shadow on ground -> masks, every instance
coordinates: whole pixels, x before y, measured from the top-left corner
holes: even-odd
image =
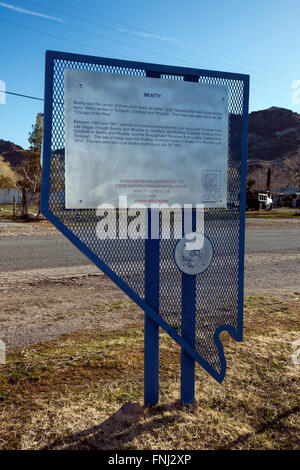
[[[56,440],[40,450],[62,449],[63,450],[115,450],[125,448],[133,439],[142,435],[150,433],[157,428],[159,428],[175,421],[179,422],[184,420],[178,412],[184,407],[179,400],[172,404],[164,406],[159,406],[147,409],[144,415],[139,422],[133,423],[126,422],[122,423],[118,421],[117,416],[120,410],[115,413],[109,418],[100,424],[61,439]],[[167,411],[176,413],[166,416],[160,416]]]
[[[156,429],[174,422],[181,423],[185,421],[184,417],[180,412],[187,409],[179,400],[171,404],[153,407],[146,410],[144,415],[139,422],[133,423],[120,423],[116,418],[119,410],[101,424],[52,442],[41,450],[50,450],[54,449],[69,450],[115,450],[126,449],[126,445],[130,444],[136,437],[150,433]],[[293,414],[300,412],[300,407],[296,406],[280,414],[273,419],[264,423],[252,432],[241,435],[237,438],[228,443],[217,448],[216,450],[225,450],[234,449],[246,443],[251,437],[265,432],[269,429],[273,428],[279,425],[284,426],[279,422]],[[195,403],[190,407],[195,410],[200,405]],[[171,415],[163,416],[165,412],[175,413]]]
[[[280,424],[283,428],[284,427],[280,421],[292,415],[300,412],[300,406],[296,406],[282,413],[273,419],[263,424],[254,431],[254,432],[241,435],[236,439],[223,446],[220,447],[219,450],[228,450],[233,449],[240,445],[244,444],[248,440],[255,435],[261,434],[272,428],[273,428]]]

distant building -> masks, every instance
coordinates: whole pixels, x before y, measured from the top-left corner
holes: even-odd
[[[21,203],[21,191],[17,189],[0,189],[0,204],[7,205],[5,204],[11,205],[14,203],[18,205]]]
[[[300,188],[296,188],[288,184],[287,186],[281,189],[273,190],[273,199],[275,203],[275,207],[286,206],[294,208],[299,208],[300,206]]]

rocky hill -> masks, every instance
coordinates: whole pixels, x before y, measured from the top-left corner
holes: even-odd
[[[23,160],[23,153],[22,155],[23,148],[9,141],[1,140],[0,138],[0,155],[2,155],[5,161],[9,162],[12,168],[12,169],[16,169],[18,166]]]
[[[254,189],[265,190],[268,170],[271,169],[271,190],[282,188],[289,184],[295,187],[300,187],[300,114],[291,111],[286,109],[274,107],[265,110],[253,112],[249,115],[248,150],[248,164],[247,179],[253,179],[257,182],[253,187]],[[18,146],[11,142],[0,139],[0,153],[6,161],[10,162],[12,168],[16,170],[18,166],[23,160],[22,147]]]
[[[256,180],[255,189],[265,190],[268,169],[271,168],[271,189],[279,189],[289,184],[296,187],[300,185],[299,177],[300,175],[300,114],[291,111],[286,109],[276,107],[272,107],[266,110],[253,112],[249,115],[248,138],[248,164],[247,179],[252,179]]]

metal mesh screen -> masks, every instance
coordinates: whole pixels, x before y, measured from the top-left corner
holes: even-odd
[[[119,74],[145,76],[155,76],[162,80],[187,80],[205,83],[226,85],[228,89],[229,146],[228,151],[228,207],[224,209],[205,209],[205,234],[211,241],[214,251],[213,260],[207,270],[196,277],[196,299],[195,326],[186,322],[183,333],[182,322],[182,295],[183,275],[174,262],[173,252],[177,242],[176,231],[181,230],[181,214],[172,213],[173,221],[170,239],[163,239],[163,228],[162,223],[158,252],[159,272],[157,300],[150,306],[169,327],[180,337],[193,338],[191,345],[199,356],[213,369],[219,374],[222,367],[219,351],[214,338],[215,330],[226,324],[239,331],[239,298],[242,294],[239,289],[240,263],[240,224],[244,219],[240,217],[241,171],[242,153],[242,128],[244,85],[243,79],[220,78],[219,73],[215,77],[202,71],[198,74],[166,73],[162,67],[161,73],[151,71],[151,64],[146,64],[150,67],[112,65],[96,60],[70,60],[53,57],[53,80],[48,81],[48,90],[52,91],[51,116],[46,114],[45,119],[51,120],[51,141],[50,148],[44,150],[44,159],[50,159],[47,190],[44,191],[42,204],[53,217],[53,221],[59,221],[75,239],[82,243],[88,250],[100,260],[144,302],[152,304],[147,293],[145,276],[147,258],[145,253],[147,241],[142,239],[112,240],[98,238],[96,232],[99,219],[94,209],[65,210],[65,165],[64,150],[65,146],[64,97],[64,69],[72,69]]]

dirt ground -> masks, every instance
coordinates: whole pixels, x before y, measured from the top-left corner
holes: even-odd
[[[67,333],[84,330],[86,331],[98,328],[104,331],[118,330],[141,323],[143,319],[143,312],[119,289],[105,276],[101,275],[84,275],[73,278],[49,279],[30,282],[13,284],[9,288],[0,290],[1,305],[0,324],[1,337],[8,347],[20,347],[53,339]]]
[[[245,322],[243,343],[237,343],[225,332],[222,337],[227,363],[226,379],[220,385],[196,363],[196,389],[195,402],[186,408],[180,401],[180,347],[163,331],[160,335],[159,405],[145,409],[136,420],[124,422],[117,419],[124,403],[133,402],[142,408],[144,384],[143,367],[143,328],[132,325],[117,331],[108,331],[99,327],[62,336],[56,339],[13,350],[8,354],[6,365],[0,367],[0,449],[38,450],[42,449],[87,450],[131,450],[154,449],[179,451],[193,449],[243,449],[272,450],[299,449],[300,412],[299,399],[299,366],[292,362],[293,344],[299,337],[299,300],[295,297],[285,301],[275,297],[257,296],[245,300]]]
[[[44,263],[31,269],[1,269],[1,247],[5,246],[6,260],[3,264],[13,266],[18,255],[2,241],[45,239],[56,239],[57,231],[47,223],[22,225],[0,224],[0,338],[4,340],[8,351],[6,364],[0,367],[0,449],[111,449],[116,450],[153,449],[299,449],[300,410],[299,401],[299,366],[292,362],[293,345],[299,338],[300,290],[300,254],[296,247],[295,229],[300,230],[300,220],[247,220],[247,235],[251,242],[246,251],[245,268],[245,316],[244,341],[238,344],[225,332],[221,337],[228,366],[224,382],[218,385],[200,366],[196,364],[196,399],[193,405],[185,408],[180,401],[180,347],[163,331],[160,337],[160,401],[158,406],[147,408],[140,420],[131,424],[119,422],[116,417],[122,404],[129,401],[142,404],[144,387],[143,366],[143,313],[130,299],[93,265],[88,264],[48,267]],[[273,231],[278,234],[278,230],[287,235],[282,238],[282,249],[278,249],[281,237],[270,244],[269,251],[257,252],[255,242]]]
[[[3,270],[0,262],[0,336],[8,348],[19,347],[54,339],[64,334],[79,331],[87,331],[97,327],[105,331],[118,330],[137,324],[142,325],[143,313],[120,289],[92,264],[16,270]],[[246,252],[245,267],[245,295],[273,295],[296,298],[300,297],[300,252],[295,251],[255,252],[255,242],[250,251]],[[60,236],[52,225],[46,222],[19,224],[0,223],[0,240],[26,239],[31,240],[33,236],[49,236],[49,240],[55,235]],[[256,233],[262,234],[267,230],[281,230],[288,234],[288,229],[298,229],[300,234],[300,219],[277,220],[257,219],[247,219],[247,234]],[[13,262],[13,253],[11,253],[11,264]],[[78,250],[71,248],[76,255]],[[10,262],[10,257],[6,262]]]

